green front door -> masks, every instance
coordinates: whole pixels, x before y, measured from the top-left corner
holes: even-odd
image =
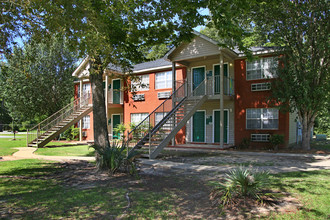
[[[214,141],[215,143],[219,143],[220,141],[220,111],[214,111]],[[224,139],[224,143],[228,143],[228,110],[224,110],[224,129],[223,133]]]
[[[215,65],[214,68],[214,93],[216,94],[220,94],[220,65]],[[224,77],[227,77],[228,75],[228,64],[224,64],[223,67],[224,65]]]
[[[193,90],[194,90],[204,81],[205,77],[205,67],[197,67],[199,68],[194,68],[192,69],[193,79],[192,78],[193,84]],[[201,85],[195,93],[194,95],[203,95],[205,91],[205,86]]]
[[[113,80],[113,104],[120,104],[120,79],[116,80]]]
[[[114,128],[116,128],[118,124],[122,123],[120,121],[120,115],[113,115],[113,123],[112,121],[113,125],[113,139],[119,139],[120,137],[120,133],[116,133],[114,130]]]
[[[193,142],[205,142],[205,112],[203,111],[198,111],[200,112],[196,112],[193,116]]]

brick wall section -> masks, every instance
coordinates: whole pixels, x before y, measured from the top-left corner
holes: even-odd
[[[125,96],[124,101],[124,123],[129,125],[131,118],[131,113],[150,113],[162,103],[166,99],[158,99],[158,92],[171,91],[173,90],[171,88],[163,89],[155,89],[155,76],[157,72],[146,73],[149,74],[149,90],[145,91],[139,91],[135,94],[145,94],[145,101],[134,101],[132,98],[132,93],[128,92]],[[185,127],[180,130],[176,136],[176,142],[179,144],[185,144]],[[186,78],[186,68],[177,68],[176,73],[176,79],[181,80]],[[167,106],[169,112],[172,108],[172,105]],[[171,71],[171,69],[166,70],[162,70],[158,72]]]
[[[266,102],[267,98],[271,93],[268,91],[259,91],[251,92],[251,83],[258,83],[264,82],[268,81],[263,79],[259,80],[246,80],[246,64],[245,59],[240,59],[235,61],[235,120],[235,144],[238,145],[241,143],[244,138],[250,138],[251,134],[258,133],[277,134],[281,134],[285,136],[285,146],[289,145],[288,144],[289,138],[289,113],[279,113],[279,126],[278,130],[246,130],[246,108],[271,108]],[[251,146],[256,147],[264,147],[270,144],[266,143],[251,142]]]

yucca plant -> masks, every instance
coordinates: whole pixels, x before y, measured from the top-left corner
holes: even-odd
[[[135,160],[139,154],[137,152],[133,152],[127,155],[126,154],[126,143],[124,142],[113,142],[107,147],[101,147],[97,145],[92,145],[91,147],[95,149],[96,153],[96,165],[99,171],[100,170],[107,170],[110,174],[114,174],[116,172],[120,169],[129,173],[134,174],[136,171]]]
[[[253,171],[243,167],[239,167],[230,171],[226,176],[223,183],[218,183],[216,187],[211,194],[211,198],[222,207],[230,204],[235,203],[235,198],[246,197],[252,197],[250,198],[261,200],[262,193],[265,188],[269,185],[269,172],[263,171],[256,171],[258,170]]]
[[[230,187],[232,191],[242,196],[250,196],[256,198],[258,197],[258,193],[263,189],[269,184],[269,172],[263,171],[259,171],[261,172],[250,170],[244,167],[240,167],[230,171],[226,176],[225,180]]]

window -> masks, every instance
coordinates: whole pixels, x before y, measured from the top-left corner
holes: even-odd
[[[161,89],[168,88],[172,88],[172,72],[170,71],[166,72],[161,72],[156,74],[155,85],[155,89]]]
[[[262,109],[247,109],[246,112],[246,128],[249,129],[278,129],[278,109],[266,108]]]
[[[268,134],[251,134],[251,141],[256,142],[269,142],[270,135]]]
[[[88,115],[84,117],[83,118],[82,123],[83,121],[82,125],[82,128],[85,129],[90,129],[90,116]]]
[[[135,125],[137,125],[142,121],[148,116],[148,113],[132,113],[131,116],[131,123]]]
[[[263,58],[256,60],[249,62],[251,61],[247,61],[246,64],[246,79],[248,80],[252,80],[269,78],[273,78],[276,76],[276,72],[278,64],[277,58],[273,57],[269,57],[267,58]]]
[[[255,84],[251,84],[251,91],[263,91],[270,90],[271,88],[271,84],[269,83],[253,83]]]
[[[91,89],[91,84],[89,83],[85,83],[84,85],[83,83],[82,91],[83,89],[83,94],[90,93]],[[78,85],[78,97],[80,97],[80,85]]]
[[[159,113],[155,113],[155,125],[156,125],[169,113],[167,112],[157,112]],[[171,126],[171,123],[167,122],[165,123],[166,127]]]
[[[144,91],[149,90],[149,75],[147,74],[148,75],[143,75],[139,76],[131,82],[131,87],[133,91]]]

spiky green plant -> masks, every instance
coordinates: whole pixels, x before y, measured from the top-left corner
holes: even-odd
[[[265,171],[254,171],[243,167],[239,167],[237,168],[232,170],[227,174],[225,179],[226,183],[226,185],[230,186],[231,190],[239,195],[244,196],[250,196],[255,198],[259,198],[258,193],[263,189],[269,184],[269,172]]]
[[[263,195],[263,191],[269,184],[269,172],[265,171],[249,170],[248,168],[240,167],[230,171],[227,175],[226,173],[225,182],[223,183],[218,183],[216,188],[212,191],[211,198],[215,200],[220,206],[222,208],[227,205],[234,203],[235,198],[242,197],[250,197],[254,199],[261,200],[261,196]]]
[[[100,170],[105,170],[109,172],[110,174],[114,174],[116,172],[120,169],[129,173],[134,174],[136,171],[135,160],[136,158],[139,154],[136,152],[132,152],[127,155],[126,154],[126,143],[124,142],[118,143],[120,142],[114,142],[109,146],[104,148],[96,145],[92,145],[91,147],[95,149],[96,153],[96,165],[99,171]]]

